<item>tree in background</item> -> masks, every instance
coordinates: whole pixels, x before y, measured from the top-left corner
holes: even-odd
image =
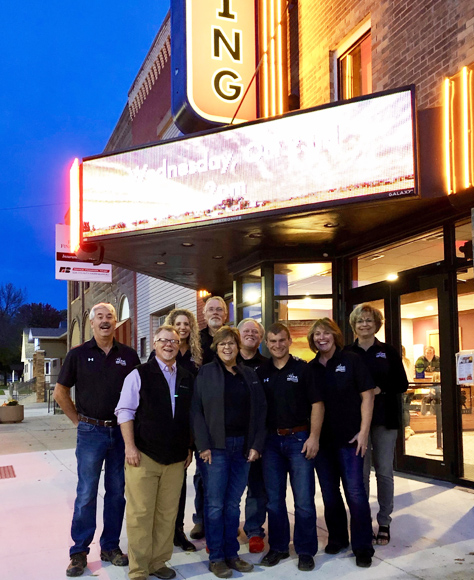
[[[20,362],[21,356],[21,345],[22,327],[18,320],[19,311],[26,299],[26,290],[17,288],[10,282],[5,284],[0,284],[0,375],[3,375],[3,384],[7,385],[7,378],[8,374],[11,370],[11,365]]]
[[[59,328],[60,323],[67,320],[67,310],[58,310],[49,304],[37,303],[32,303],[28,304],[23,304],[19,309],[18,316],[21,320],[22,324],[22,328]]]

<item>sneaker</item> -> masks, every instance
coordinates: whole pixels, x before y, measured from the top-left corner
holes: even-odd
[[[209,563],[209,569],[216,577],[220,578],[224,578],[224,579],[232,577],[232,569],[230,569],[225,561],[215,561]]]
[[[196,548],[193,543],[189,541],[183,529],[176,529],[174,536],[174,546],[180,547],[183,550],[187,552],[195,552]]]
[[[264,539],[258,536],[254,536],[249,539],[249,552],[252,553],[260,553],[264,551]]]
[[[325,548],[325,553],[328,554],[333,555],[337,554],[344,549],[348,547],[348,544],[341,545],[336,543],[328,542],[328,543]]]
[[[102,561],[107,561],[111,563],[115,566],[122,566],[120,567],[127,566],[129,563],[128,556],[125,554],[123,554],[120,548],[116,548],[110,551],[105,551],[101,550],[100,556]]]
[[[272,567],[278,564],[281,560],[289,557],[289,552],[279,552],[270,549],[270,550],[264,557],[261,562],[261,566]]]
[[[358,567],[362,567],[367,568],[371,566],[372,562],[372,558],[370,554],[366,551],[361,550],[355,553],[356,559],[356,564]]]
[[[247,562],[243,560],[238,557],[234,558],[228,559],[226,561],[228,567],[232,569],[242,573],[251,572],[254,568],[253,564]]]
[[[82,575],[87,565],[87,552],[81,552],[70,555],[70,562],[68,567],[65,574],[69,577],[77,577]]]
[[[202,539],[206,536],[205,535],[204,527],[202,523],[199,523],[195,524],[190,533],[191,540],[192,539]]]
[[[303,555],[299,555],[298,568],[301,571],[310,571],[314,569],[315,565],[313,557],[309,555],[301,554]]]
[[[166,565],[151,573],[151,575],[164,580],[171,580],[171,579],[176,577],[176,570],[166,566]]]

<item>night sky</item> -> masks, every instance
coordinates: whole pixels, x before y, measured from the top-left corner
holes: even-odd
[[[66,282],[54,280],[55,223],[63,223],[68,208],[69,168],[74,158],[97,154],[102,151],[127,101],[128,91],[169,8],[169,0],[98,0],[73,3],[56,0],[45,2],[28,0],[24,2],[7,2],[3,4],[0,28],[0,99],[1,105],[0,128],[0,188],[0,219],[3,248],[0,264],[0,284],[11,282],[17,287],[26,289],[27,301],[49,303],[59,309],[67,307]]]

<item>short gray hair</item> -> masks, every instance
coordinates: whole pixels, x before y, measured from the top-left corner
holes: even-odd
[[[210,300],[216,300],[220,302],[222,307],[223,307],[227,315],[228,311],[227,305],[225,301],[222,297],[218,296],[212,296],[212,295],[208,297],[207,296],[206,301],[203,310],[204,314],[206,311],[207,305]]]
[[[252,322],[256,324],[259,330],[261,340],[262,340],[265,334],[265,330],[262,324],[256,320],[252,318],[245,318],[239,323],[237,327],[239,331],[241,330],[242,326],[248,322]]]
[[[117,316],[116,311],[113,305],[109,303],[102,302],[95,305],[92,308],[89,315],[89,319],[92,321],[95,317],[95,313],[96,309],[103,307],[110,311],[109,312],[113,314],[115,321],[117,321]]]

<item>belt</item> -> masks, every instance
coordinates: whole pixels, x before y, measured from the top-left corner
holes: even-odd
[[[113,427],[117,426],[117,419],[115,418],[111,420],[100,420],[88,417],[85,416],[79,413],[78,412],[78,417],[79,421],[96,426],[109,427]]]
[[[286,428],[276,429],[276,434],[280,436],[287,436],[291,435],[295,433],[309,430],[309,428],[306,424],[302,426],[298,426],[293,428]]]

